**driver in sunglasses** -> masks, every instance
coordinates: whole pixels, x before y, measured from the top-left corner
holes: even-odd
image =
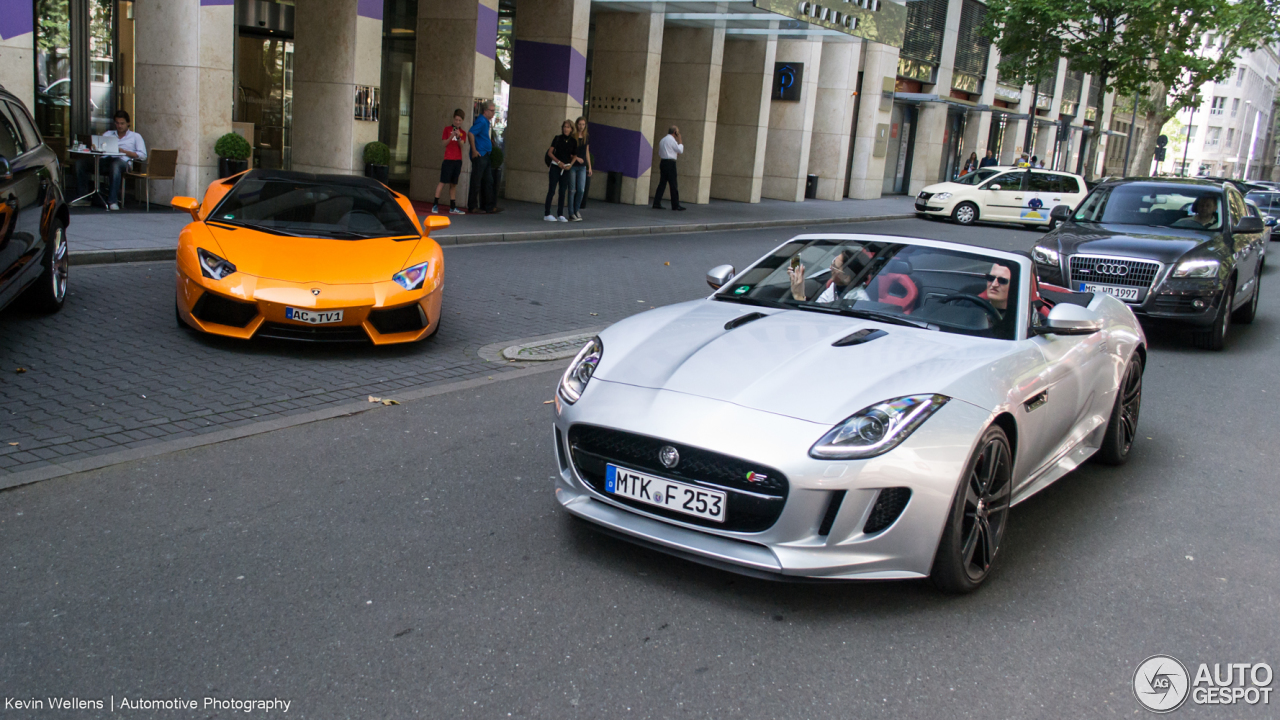
[[[986,290],[979,296],[985,299],[1000,312],[1002,319],[1008,304],[1012,274],[1011,269],[996,262],[985,277],[986,283]]]

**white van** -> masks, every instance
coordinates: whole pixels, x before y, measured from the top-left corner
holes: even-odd
[[[1019,223],[1031,226],[1054,226],[1049,215],[1054,206],[1067,205],[1074,209],[1088,193],[1082,177],[1070,173],[1040,169],[1004,167],[986,167],[953,181],[926,186],[916,197],[915,208],[920,217],[948,216],[961,225],[969,225],[980,220],[985,221]]]

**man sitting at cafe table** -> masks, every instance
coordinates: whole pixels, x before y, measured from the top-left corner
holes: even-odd
[[[104,157],[99,160],[99,176],[109,178],[109,186],[107,202],[108,210],[115,211],[120,209],[122,185],[124,173],[131,168],[134,161],[145,161],[147,157],[147,149],[142,136],[130,130],[130,117],[127,111],[119,110],[113,114],[114,129],[104,133],[104,138],[118,138],[118,148],[123,157]],[[79,196],[90,194],[91,181],[93,172],[93,158],[81,155],[76,161],[76,172]]]

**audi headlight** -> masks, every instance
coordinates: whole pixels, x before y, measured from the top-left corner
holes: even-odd
[[[936,394],[911,396],[884,401],[860,411],[836,426],[819,440],[810,450],[810,456],[817,459],[855,459],[875,457],[889,451],[905,440],[922,424],[949,401],[948,397]]]
[[[949,192],[942,192],[934,195],[930,200],[940,201],[944,201],[949,199],[953,194]]]
[[[1219,276],[1220,262],[1214,259],[1189,259],[1179,263],[1173,271],[1173,277],[1201,278],[1210,278]]]
[[[406,290],[415,290],[422,287],[429,273],[430,261],[410,267],[395,274],[392,279]]]
[[[1058,251],[1052,248],[1038,245],[1033,248],[1032,255],[1036,263],[1047,265],[1058,266],[1060,257]]]
[[[585,346],[579,352],[563,375],[559,388],[559,393],[564,400],[571,404],[575,403],[581,396],[599,364],[604,349],[601,340],[596,336]]]
[[[211,279],[220,280],[236,272],[236,266],[230,262],[202,248],[197,248],[197,254],[203,276]]]

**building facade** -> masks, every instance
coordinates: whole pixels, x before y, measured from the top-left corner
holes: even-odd
[[[1012,163],[1024,150],[1054,167],[1082,173],[1091,143],[1101,144],[1097,175],[1107,161],[1112,99],[1063,59],[1056,70],[1030,86],[1001,81],[997,50],[978,33],[987,6],[978,0],[840,0],[831,3],[709,2],[653,3],[628,0],[0,0],[0,83],[22,96],[55,149],[105,130],[115,109],[128,110],[151,148],[175,148],[180,155],[175,195],[197,195],[218,175],[213,143],[232,130],[250,139],[255,167],[346,173],[363,173],[362,148],[376,139],[391,147],[391,183],[420,201],[432,197],[443,152],[440,136],[456,108],[464,110],[468,126],[485,101],[498,104],[495,138],[505,157],[499,177],[505,198],[540,202],[547,191],[544,153],[563,119],[589,118],[595,171],[589,194],[602,201],[648,203],[656,186],[656,146],[670,125],[680,126],[686,147],[678,165],[682,199],[694,204],[716,199],[739,201],[864,198],[917,193],[924,185],[956,177],[966,157],[992,150],[1001,163]]]
[[[1277,84],[1280,80],[1280,57],[1277,47],[1271,46],[1241,54],[1231,75],[1220,83],[1208,83],[1200,90],[1201,103],[1197,108],[1179,111],[1177,118],[1182,131],[1178,141],[1187,144],[1163,165],[1163,170],[1179,175],[1206,175],[1236,177],[1244,179],[1270,179],[1270,169],[1275,157],[1268,157],[1268,138],[1276,119],[1274,112]],[[1206,53],[1221,52],[1221,37],[1206,36],[1203,47]]]

